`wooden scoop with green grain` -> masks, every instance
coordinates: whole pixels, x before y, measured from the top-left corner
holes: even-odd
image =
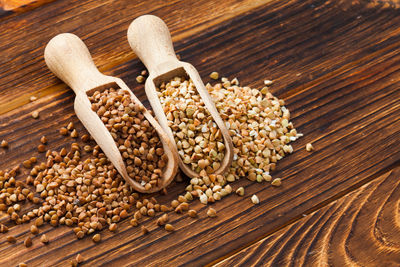
[[[88,49],[81,39],[75,35],[68,33],[64,33],[56,36],[50,40],[45,49],[44,57],[47,65],[52,72],[74,90],[76,96],[74,104],[74,108],[77,116],[111,162],[126,181],[137,191],[147,193],[158,191],[168,185],[173,179],[176,174],[178,165],[178,156],[175,148],[172,144],[165,132],[157,122],[121,79],[100,73],[93,61]],[[97,114],[91,108],[91,104],[88,97],[96,91],[102,91],[110,88],[119,89],[123,89],[130,93],[131,99],[136,103],[142,106],[143,114],[152,126],[157,132],[163,145],[164,151],[168,157],[168,162],[163,171],[161,185],[147,190],[139,183],[129,177],[121,154],[110,133]]]

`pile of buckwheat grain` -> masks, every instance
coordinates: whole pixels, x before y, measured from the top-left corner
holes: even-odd
[[[294,151],[290,143],[303,135],[298,134],[290,120],[289,110],[284,105],[284,101],[275,97],[269,92],[268,87],[264,87],[260,90],[239,86],[239,82],[236,78],[230,81],[226,78],[222,78],[220,83],[213,85],[207,84],[206,87],[228,129],[234,145],[234,156],[232,165],[226,175],[210,175],[201,170],[200,177],[192,178],[185,191],[192,197],[199,197],[200,202],[204,204],[218,200],[231,193],[232,189],[228,183],[244,177],[252,181],[263,182],[270,182],[274,186],[281,186],[281,178],[272,179],[270,172],[275,170],[277,161]],[[244,196],[244,189],[237,193]],[[212,77],[217,78],[219,74],[213,73]],[[273,84],[269,80],[268,85]]]
[[[22,166],[30,171],[24,183],[16,177],[20,174],[20,166],[0,172],[0,210],[8,214],[10,220],[17,224],[32,222],[31,235],[40,235],[40,227],[46,222],[54,226],[62,225],[71,226],[78,239],[93,233],[93,242],[101,242],[100,230],[107,228],[112,232],[117,231],[117,223],[127,217],[132,226],[139,226],[143,216],[152,217],[157,216],[156,224],[171,233],[176,228],[169,223],[168,213],[174,211],[181,214],[186,213],[193,218],[197,217],[197,211],[190,208],[190,202],[197,198],[204,204],[215,202],[234,192],[239,196],[244,196],[245,192],[243,186],[233,190],[229,183],[244,177],[252,181],[269,182],[274,186],[281,185],[281,178],[272,178],[270,172],[275,170],[277,162],[286,155],[292,153],[293,149],[290,143],[300,137],[290,120],[290,113],[284,105],[284,101],[273,96],[269,91],[267,86],[260,90],[239,85],[237,78],[229,81],[226,77],[214,85],[207,84],[206,88],[213,99],[233,141],[234,149],[234,158],[231,166],[225,175],[211,174],[219,167],[224,155],[225,148],[221,134],[201,99],[192,81],[177,77],[167,83],[162,83],[158,89],[158,95],[174,135],[181,159],[198,173],[198,177],[191,177],[184,193],[180,195],[168,205],[159,204],[156,199],[133,191],[88,134],[82,134],[81,139],[84,144],[74,141],[69,150],[63,148],[59,151],[47,150],[44,162],[38,163],[38,159],[34,156],[23,162]],[[156,132],[142,114],[143,107],[132,100],[129,93],[123,90],[110,88],[101,92],[96,92],[88,98],[92,104],[92,108],[99,116],[110,132],[125,162],[129,175],[148,189],[157,185],[168,160],[164,154],[162,144]],[[77,139],[79,135],[72,122],[61,129],[59,134]],[[45,152],[49,140],[43,136],[38,147],[38,152]],[[217,211],[210,207],[207,211],[207,217],[217,217]],[[23,208],[23,203],[32,202],[36,207],[28,211]],[[45,245],[51,240],[43,233],[40,240]],[[32,239],[29,235],[23,243],[28,247],[32,245]],[[7,233],[8,227],[4,224],[0,224],[0,233]],[[250,199],[255,204],[261,203],[257,196],[253,195]],[[13,236],[7,236],[7,242],[15,243],[17,239]],[[75,265],[83,260],[80,254],[71,264]],[[3,140],[0,146],[6,150],[10,144]],[[142,233],[146,235],[149,231],[145,226],[141,226]],[[219,74],[215,72],[210,77],[218,80]],[[307,151],[313,151],[312,144],[307,144]],[[272,82],[268,81],[264,84],[270,86]]]

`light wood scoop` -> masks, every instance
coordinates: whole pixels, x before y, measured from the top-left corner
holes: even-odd
[[[210,114],[222,133],[226,150],[224,159],[222,161],[219,169],[215,171],[215,174],[224,174],[232,162],[233,156],[233,146],[231,138],[228,131],[217,110],[211,97],[205,87],[198,72],[191,64],[184,62],[178,60],[174,51],[170,33],[165,23],[158,17],[151,15],[145,15],[137,18],[130,24],[127,35],[130,46],[147,68],[149,72],[149,76],[146,81],[145,88],[148,99],[160,124],[167,133],[171,140],[176,145],[172,131],[168,125],[167,119],[157,94],[156,87],[163,82],[168,82],[173,78],[177,76],[182,77],[191,78],[198,92]],[[179,158],[179,164],[184,173],[190,177],[196,177],[200,175],[194,171]]]
[[[176,148],[171,142],[165,132],[157,122],[121,79],[100,73],[93,61],[88,49],[81,39],[75,35],[70,33],[64,33],[56,36],[50,40],[45,49],[44,55],[47,66],[52,72],[74,90],[76,96],[74,104],[74,108],[77,116],[111,162],[126,181],[131,185],[134,190],[145,193],[149,193],[158,191],[167,186],[173,179],[177,172],[178,162],[178,156]],[[163,145],[164,152],[168,157],[168,162],[163,171],[162,178],[162,184],[147,191],[140,183],[129,177],[121,154],[114,141],[110,133],[105,126],[98,115],[92,110],[88,95],[92,95],[96,91],[102,91],[110,88],[123,89],[130,93],[132,99],[143,107],[143,115],[156,130]]]

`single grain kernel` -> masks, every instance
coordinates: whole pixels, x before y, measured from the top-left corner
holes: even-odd
[[[22,165],[26,168],[31,168],[32,166],[32,162],[30,160],[27,160],[23,161]]]
[[[135,218],[130,220],[130,224],[135,227],[139,225],[139,223],[137,219]]]
[[[78,239],[80,239],[84,237],[85,233],[83,231],[80,231],[76,232],[76,235]]]
[[[149,231],[143,224],[141,227],[141,230],[144,235],[148,233],[149,233]]]
[[[8,228],[6,225],[0,224],[0,233],[4,233],[8,232],[9,229]]]
[[[112,223],[111,225],[110,223],[109,230],[109,231],[114,232],[117,230],[117,224],[116,223]]]
[[[39,112],[37,111],[33,111],[31,115],[33,117],[31,118],[37,119],[39,116]]]
[[[87,142],[90,140],[90,136],[86,134],[85,134],[81,136],[81,140],[86,143]]]
[[[136,80],[138,83],[142,83],[146,80],[145,79],[142,75],[138,75],[136,78]]]
[[[70,131],[72,131],[74,128],[74,123],[73,122],[69,122],[66,128]]]
[[[6,140],[2,140],[0,146],[3,148],[8,148],[9,145],[7,141]]]
[[[40,241],[45,244],[47,244],[49,241],[48,237],[44,234],[40,237]]]
[[[258,199],[257,195],[253,194],[255,195],[252,195],[251,200],[253,204],[259,204],[259,197]]]
[[[46,149],[44,145],[43,144],[39,144],[41,145],[38,145],[37,149],[39,153],[42,153],[46,151]]]
[[[210,217],[216,217],[217,215],[216,210],[210,207],[207,212],[207,216]]]
[[[78,136],[78,131],[77,133],[76,129],[73,129],[70,135],[72,138],[77,138]]]
[[[179,201],[177,200],[173,200],[171,203],[171,207],[174,208],[175,208],[179,205]]]
[[[42,136],[40,140],[41,143],[43,144],[47,144],[48,140],[47,140],[46,136]]]
[[[188,215],[193,218],[197,217],[197,211],[192,209],[193,210],[189,210],[188,213]]]
[[[215,79],[213,80],[217,80],[219,77],[219,73],[217,72],[213,72],[210,74],[210,78]]]
[[[76,258],[75,259],[78,264],[83,262],[85,260],[81,254],[76,255]]]
[[[281,185],[281,179],[280,178],[276,178],[271,182],[271,186],[272,185],[277,187]]]
[[[68,130],[64,127],[62,127],[59,132],[60,132],[61,135],[66,136],[68,134]]]
[[[28,265],[26,263],[22,262],[23,263],[19,263],[18,267],[27,267]]]
[[[24,241],[24,245],[27,247],[33,246],[32,245],[32,241],[31,237],[28,236]]]
[[[240,187],[236,190],[236,194],[240,196],[243,196],[244,194],[244,188],[242,187]]]
[[[199,198],[201,203],[205,205],[209,204],[208,203],[208,198],[206,194],[202,194]]]
[[[273,84],[273,81],[271,80],[264,80],[264,84],[267,86],[269,86]]]
[[[38,227],[43,225],[44,221],[43,222],[43,217],[42,216],[38,217],[35,221],[35,225]]]
[[[311,143],[307,143],[306,146],[306,150],[309,152],[313,151],[314,149],[313,145]]]
[[[37,100],[37,97],[33,96],[31,96],[29,100],[31,101],[29,102],[33,102]]]
[[[31,233],[35,235],[39,233],[39,230],[36,225],[32,224],[34,225],[31,225],[30,229]]]
[[[7,242],[12,243],[16,243],[17,239],[13,236],[7,236],[6,240],[7,238]]]
[[[78,264],[83,262],[84,260],[83,256],[80,254],[78,254],[75,259],[76,260]]]
[[[164,228],[166,229],[164,230],[171,232],[175,230],[174,226],[170,224],[165,224]]]
[[[97,243],[101,241],[101,235],[99,234],[95,234],[92,238],[93,242]]]

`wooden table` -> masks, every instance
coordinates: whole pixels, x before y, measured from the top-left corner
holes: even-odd
[[[205,206],[196,202],[191,205],[201,213],[198,220],[170,213],[170,219],[178,230],[171,234],[157,227],[152,219],[145,221],[151,232],[144,236],[138,228],[131,227],[127,220],[121,222],[117,234],[102,230],[103,242],[94,245],[90,236],[78,241],[70,228],[45,226],[41,229],[51,240],[47,246],[41,244],[35,236],[33,247],[25,248],[22,242],[29,233],[29,224],[11,227],[9,233],[18,237],[18,243],[10,244],[5,241],[6,234],[0,235],[0,266],[14,266],[23,261],[30,266],[66,266],[79,252],[84,257],[86,266],[159,265],[167,266],[217,264],[221,266],[264,264],[275,266],[323,265],[400,266],[400,1],[335,0],[329,1],[291,0],[161,1],[84,1],[58,0],[40,2],[0,13],[0,138],[10,141],[9,151],[0,150],[0,169],[10,168],[35,154],[40,137],[44,134],[50,139],[49,148],[58,149],[71,143],[71,139],[58,134],[58,129],[73,120],[79,131],[83,129],[73,112],[73,92],[49,72],[43,60],[43,49],[51,37],[62,32],[73,32],[84,40],[92,54],[95,62],[104,73],[122,78],[141,100],[146,100],[142,84],[136,83],[135,78],[144,67],[130,50],[126,37],[127,27],[136,16],[148,13],[157,15],[164,19],[170,28],[177,52],[182,58],[197,67],[205,82],[209,81],[208,73],[216,71],[230,78],[238,77],[242,85],[261,87],[264,79],[274,80],[273,93],[285,100],[292,114],[294,125],[305,136],[294,143],[294,153],[280,161],[273,176],[283,178],[283,185],[277,188],[267,184],[254,183],[245,179],[233,184],[234,188],[245,186],[245,198],[232,195],[213,205],[218,212],[218,218],[207,218]],[[171,185],[168,195],[158,198],[166,204],[184,190],[187,181]],[[260,205],[253,205],[248,197],[256,193],[260,199]],[[306,152],[304,146],[311,141],[316,149],[313,153]],[[35,121],[30,115],[33,110],[41,111],[39,119]],[[29,103],[30,96],[40,97],[37,101]]]

